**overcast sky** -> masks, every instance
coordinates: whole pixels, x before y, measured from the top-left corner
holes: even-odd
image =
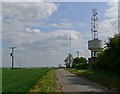
[[[88,50],[87,41],[91,39],[91,33],[90,28],[92,12],[91,9],[96,8],[98,12],[98,16],[99,20],[98,22],[99,26],[99,38],[103,40],[103,43],[109,37],[115,35],[113,34],[117,32],[117,23],[115,24],[113,28],[111,28],[111,26],[115,21],[118,16],[118,3],[112,2],[76,2],[42,2],[36,2],[38,3],[32,2],[23,3],[9,2],[3,2],[2,5],[2,20],[0,25],[2,28],[2,46],[0,50],[1,52],[2,50],[2,66],[5,67],[11,67],[11,61],[9,53],[11,52],[9,48],[9,47],[14,46],[16,46],[15,53],[15,67],[21,66],[22,67],[35,67],[54,66],[58,66],[58,64],[60,64],[64,65],[64,60],[67,55],[69,52],[69,37],[71,33],[72,41],[72,53],[75,58],[78,50],[79,51],[81,56],[86,58],[90,57],[90,51]],[[108,32],[105,31],[110,31]]]

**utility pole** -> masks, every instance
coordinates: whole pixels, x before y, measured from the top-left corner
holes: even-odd
[[[17,47],[10,47],[11,51],[10,56],[11,56],[12,68],[13,70],[14,66],[14,49]]]

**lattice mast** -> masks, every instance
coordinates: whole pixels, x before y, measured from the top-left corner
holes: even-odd
[[[97,14],[98,14],[96,9],[92,9],[92,13],[91,24],[92,38],[93,39],[98,38],[98,19]]]
[[[68,53],[71,53],[71,33],[70,35],[70,40],[69,38],[70,42],[70,52]]]
[[[100,53],[103,48],[102,41],[103,40],[99,40],[98,37],[98,19],[97,14],[98,14],[96,9],[92,9],[92,13],[91,24],[92,38],[92,40],[89,40],[88,43],[88,49],[91,50],[91,57],[97,57],[98,53]]]

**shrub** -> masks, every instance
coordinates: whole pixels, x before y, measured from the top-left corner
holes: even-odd
[[[97,59],[95,63],[92,64],[92,69],[97,70],[112,71],[116,72],[120,72],[119,68],[120,64],[120,54],[119,56],[120,50],[120,34],[119,34],[117,35],[116,35],[112,38],[109,39],[108,43],[106,43],[107,47],[101,54],[99,54]]]
[[[73,62],[73,66],[72,64],[73,68],[80,69],[87,69],[88,65],[87,63],[87,59],[82,57],[78,58],[77,56],[76,58],[74,58]]]

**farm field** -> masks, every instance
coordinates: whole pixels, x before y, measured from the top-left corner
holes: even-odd
[[[1,94],[2,90],[2,69],[0,67],[0,94]]]
[[[39,69],[3,69],[2,72],[2,92],[5,92],[5,94],[15,92],[20,92],[18,93],[22,92],[22,94],[24,93],[24,94],[28,93],[26,92],[35,85],[37,85],[35,84],[39,81],[38,80],[42,79],[42,77],[46,75],[49,71],[54,70],[52,69],[48,69],[50,68],[45,69],[41,69],[37,68]]]

